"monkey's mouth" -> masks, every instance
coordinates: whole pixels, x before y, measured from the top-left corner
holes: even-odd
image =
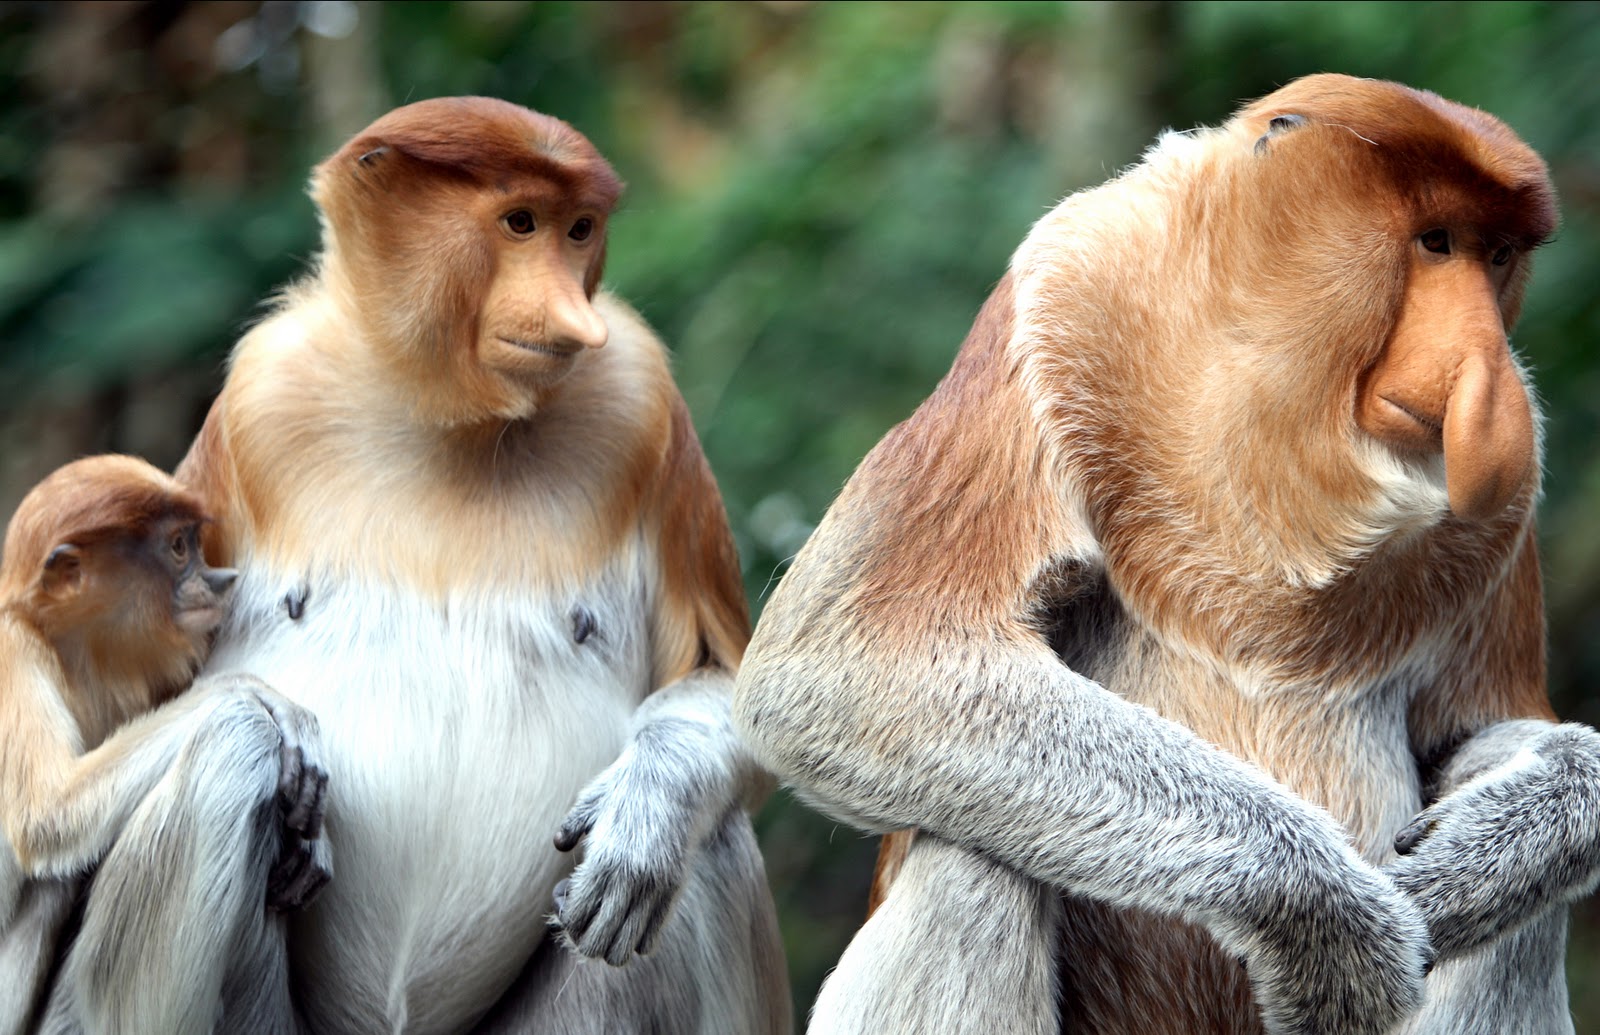
[[[524,351],[556,358],[568,358],[577,353],[579,348],[562,348],[520,338],[507,337],[503,335],[497,335],[497,339],[502,342]]]
[[[1442,420],[1437,420],[1387,395],[1379,395],[1380,400],[1416,425],[1430,440],[1442,440],[1443,426]]]

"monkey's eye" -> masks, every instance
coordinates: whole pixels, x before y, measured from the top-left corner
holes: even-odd
[[[576,221],[568,232],[569,239],[580,242],[587,240],[591,236],[593,229],[593,220],[585,216]]]
[[[1450,254],[1450,244],[1448,232],[1440,227],[1423,232],[1418,238],[1423,247],[1430,252],[1440,254]]]
[[[509,213],[502,218],[502,222],[508,231],[517,236],[525,236],[532,233],[536,227],[534,216],[529,210],[519,209]]]
[[[1502,246],[1493,253],[1491,257],[1492,263],[1496,266],[1503,266],[1508,263],[1512,253],[1512,248],[1509,246]]]
[[[177,533],[171,540],[170,547],[174,560],[181,563],[187,561],[188,549],[188,545],[186,537],[181,533]]]

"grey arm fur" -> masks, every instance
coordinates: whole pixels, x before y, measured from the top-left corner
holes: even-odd
[[[741,672],[736,716],[761,759],[826,812],[873,830],[917,826],[1060,889],[1117,904],[1174,914],[1206,927],[1228,950],[1245,957],[1270,1033],[1385,1032],[1418,1005],[1429,951],[1421,916],[1388,879],[1361,861],[1331,818],[1282,789],[1258,770],[1202,742],[1191,733],[1067,670],[1045,647],[984,636],[890,667],[859,641],[790,643],[762,650],[762,637],[791,637],[792,617],[775,597]],[[852,673],[891,671],[923,688],[915,697],[870,692]],[[798,579],[782,588],[804,595]]]

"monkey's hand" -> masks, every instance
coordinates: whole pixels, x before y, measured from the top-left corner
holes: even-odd
[[[727,694],[731,680],[719,672],[687,678],[651,696],[635,716],[635,733],[619,758],[586,787],[553,839],[556,847],[566,852],[584,843],[583,861],[557,891],[554,922],[574,950],[617,966],[651,952],[699,850],[721,821],[765,778],[733,731]]]
[[[279,855],[268,878],[267,905],[274,910],[295,910],[310,904],[333,876],[332,849],[321,832],[326,808],[327,773],[320,761],[320,731],[316,715],[258,681],[251,679],[249,688],[272,718],[280,733],[280,770],[276,803],[282,838]]]
[[[1553,905],[1568,903],[1592,891],[1600,877],[1600,734],[1585,725],[1519,720],[1491,726],[1461,747],[1440,775],[1441,798],[1411,821],[1396,837],[1397,858],[1385,868],[1399,886],[1411,895],[1427,919],[1434,945],[1444,960],[1461,955],[1521,926]]]
[[[1344,865],[1332,853],[1320,863],[1290,874],[1273,894],[1241,906],[1252,929],[1241,939],[1246,965],[1268,1033],[1279,1035],[1384,1035],[1422,1005],[1424,980],[1433,960],[1424,920],[1417,908],[1382,874],[1363,864]]]

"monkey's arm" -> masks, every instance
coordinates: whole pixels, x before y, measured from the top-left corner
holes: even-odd
[[[210,679],[154,711],[131,720],[94,749],[81,755],[77,727],[59,692],[64,680],[48,647],[11,622],[0,623],[0,651],[11,658],[0,692],[6,738],[0,748],[0,803],[6,830],[23,870],[30,876],[69,877],[85,871],[105,854],[141,800],[170,767],[196,727],[222,695],[245,693],[273,716],[283,737],[279,788],[289,826],[313,838],[320,823],[325,773],[306,759],[307,727],[300,716],[288,713],[265,686],[244,676]],[[275,698],[269,707],[263,695]]]
[[[619,759],[586,787],[555,837],[563,851],[585,842],[584,860],[558,895],[558,921],[577,951],[619,965],[651,949],[706,838],[738,807],[755,810],[771,791],[773,782],[737,736],[731,718],[733,674],[750,635],[737,559],[718,492],[681,399],[674,398],[670,441],[658,478],[649,520],[659,552],[659,583],[650,633],[657,689],[635,711],[630,738]]]
[[[1538,720],[1512,720],[1487,727],[1464,744],[1441,770],[1436,784],[1441,796],[1400,833],[1395,844],[1401,855],[1385,869],[1422,909],[1440,957],[1445,960],[1479,948],[1514,931],[1553,906],[1565,905],[1593,891],[1600,879],[1600,733],[1579,723],[1559,724]]]
[[[1542,588],[1533,526],[1528,525],[1513,569],[1482,610],[1467,623],[1450,667],[1413,705],[1410,724],[1420,757],[1439,759],[1439,745],[1457,744],[1427,775],[1432,803],[1396,839],[1401,856],[1386,869],[1422,908],[1441,959],[1448,959],[1486,946],[1533,920],[1592,891],[1600,879],[1600,734],[1581,724],[1556,724],[1545,690]]]
[[[982,629],[931,650],[874,650],[868,633],[806,643],[784,635],[798,620],[784,600],[773,599],[741,676],[737,715],[760,757],[825,812],[878,832],[914,825],[1050,885],[1116,904],[1180,916],[1209,929],[1224,947],[1244,957],[1270,1032],[1383,1032],[1418,1004],[1427,949],[1421,917],[1390,882],[1359,860],[1333,821],[1246,765],[1142,707],[1130,704],[1067,670],[1043,646],[1027,644],[1020,630]],[[764,640],[775,609],[775,640]]]

